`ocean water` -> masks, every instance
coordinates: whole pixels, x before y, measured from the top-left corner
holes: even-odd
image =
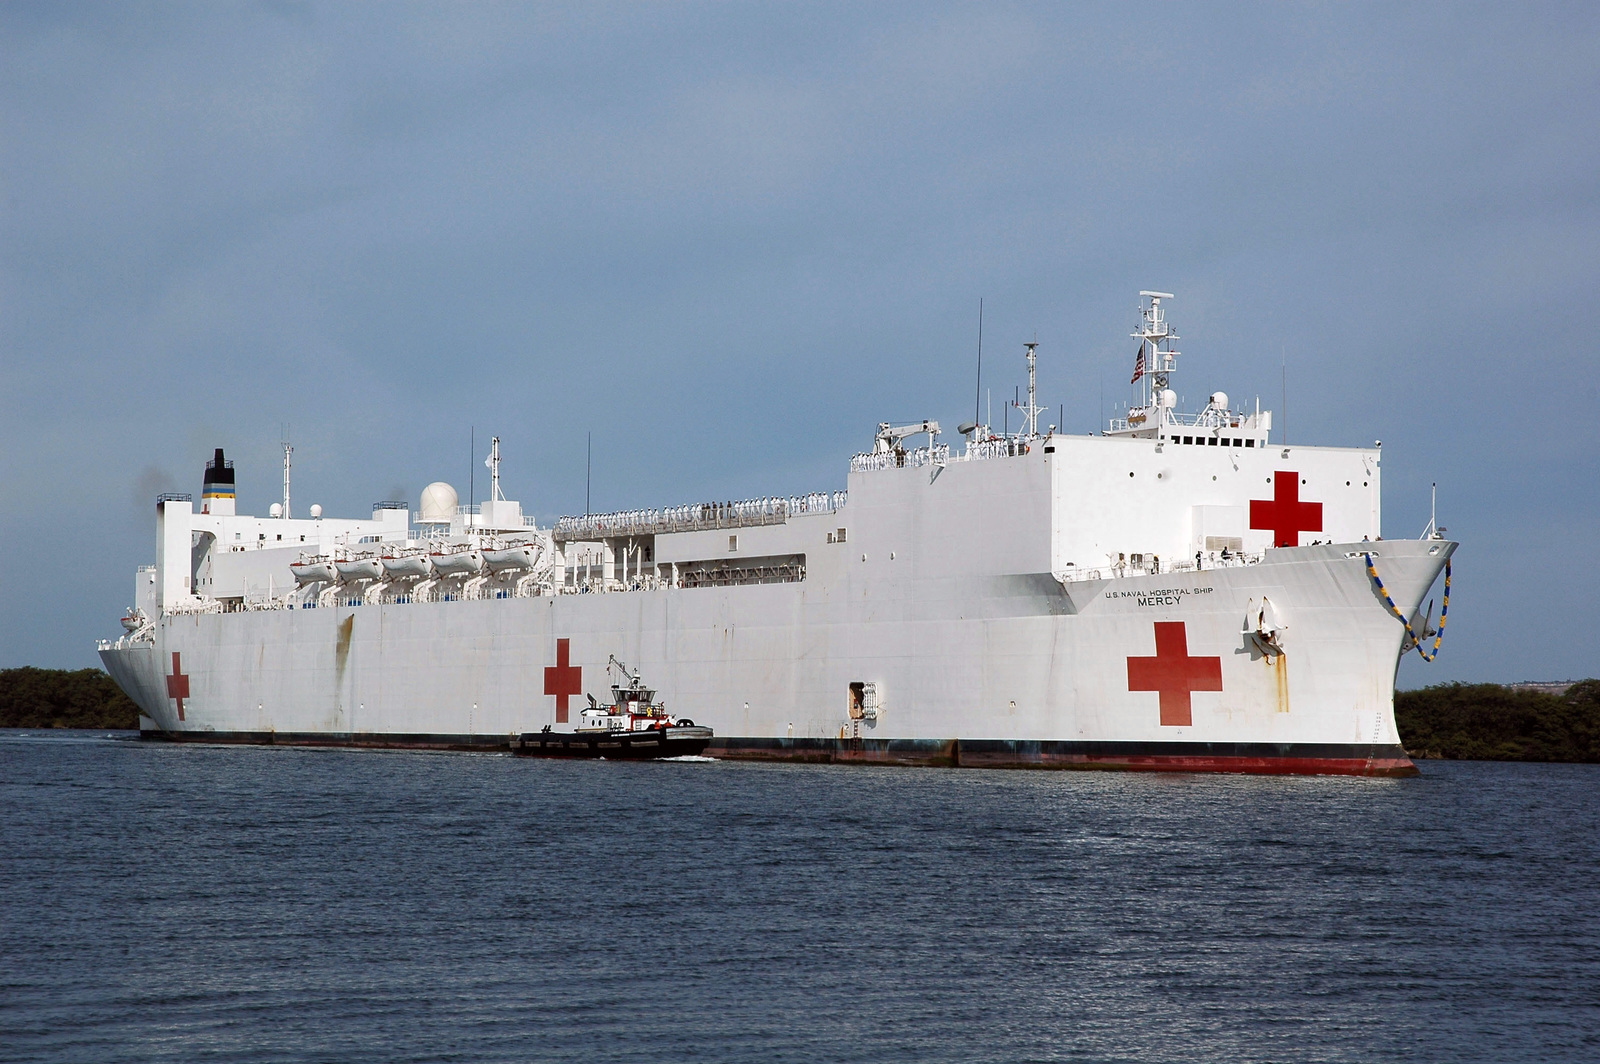
[[[451,1061],[1600,1060],[1600,767],[1431,762],[1417,779],[1394,781],[762,765],[727,762],[563,763],[484,755],[176,746],[89,733],[0,732],[0,1059],[64,1061]]]

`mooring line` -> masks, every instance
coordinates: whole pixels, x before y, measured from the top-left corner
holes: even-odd
[[[1440,622],[1435,633],[1436,638],[1431,653],[1422,649],[1423,637],[1416,633],[1409,621],[1396,606],[1386,589],[1377,571],[1371,553],[1364,553],[1368,574],[1389,610],[1403,623],[1405,629],[1423,660],[1430,662],[1436,658],[1439,652],[1447,619],[1452,572],[1451,561],[1447,559],[1445,569],[1445,580]]]

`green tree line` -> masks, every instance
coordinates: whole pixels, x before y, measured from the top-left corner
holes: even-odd
[[[1403,744],[1412,757],[1554,762],[1600,762],[1600,680],[1588,679],[1572,686],[1561,696],[1530,690],[1516,690],[1496,684],[1444,684],[1413,691],[1396,691],[1395,699],[1396,722]]]
[[[90,668],[73,671],[22,667],[0,670],[0,727],[31,728],[134,729],[138,727],[138,709],[103,670]]]

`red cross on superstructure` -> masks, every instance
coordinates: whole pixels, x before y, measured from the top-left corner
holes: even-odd
[[[1323,506],[1321,502],[1302,502],[1299,498],[1300,476],[1296,471],[1274,471],[1274,498],[1270,500],[1250,500],[1250,529],[1273,531],[1275,547],[1298,547],[1300,532],[1319,532],[1323,530],[1322,518]]]
[[[177,712],[179,721],[184,721],[185,717],[184,708],[184,700],[190,696],[190,677],[181,671],[180,652],[172,652],[172,674],[166,677],[166,683],[168,697],[177,700]]]
[[[567,723],[569,719],[569,697],[582,694],[581,667],[570,666],[570,639],[557,639],[556,665],[545,668],[545,694],[556,696],[556,723]]]
[[[1154,622],[1156,653],[1153,657],[1127,657],[1129,691],[1155,691],[1159,693],[1160,725],[1165,726],[1188,726],[1192,724],[1191,693],[1195,691],[1219,691],[1223,689],[1220,656],[1192,657],[1188,655],[1185,622]]]

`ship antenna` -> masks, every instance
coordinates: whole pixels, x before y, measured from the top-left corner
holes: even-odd
[[[491,453],[485,464],[489,467],[491,474],[491,501],[505,501],[500,488],[500,475],[499,470],[500,458],[499,445],[501,439],[497,436],[493,436],[491,443]]]
[[[1027,351],[1026,357],[1028,362],[1029,384],[1029,400],[1026,412],[1027,435],[1030,439],[1037,436],[1037,417],[1040,410],[1035,401],[1036,393],[1036,353],[1037,341],[1023,343]]]
[[[980,296],[980,312],[978,328],[977,365],[977,392],[975,400],[974,424],[980,422],[981,412],[980,406],[982,395],[981,373],[982,359],[983,311],[983,298]]]
[[[287,520],[291,517],[290,500],[291,459],[293,448],[286,437],[282,442],[283,452],[283,498],[282,517]],[[287,437],[287,430],[284,436]]]

